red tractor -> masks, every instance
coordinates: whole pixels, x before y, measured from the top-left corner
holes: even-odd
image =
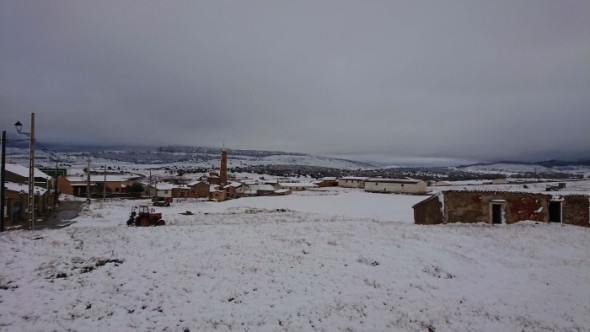
[[[165,221],[162,218],[162,213],[155,213],[154,210],[149,208],[149,206],[140,206],[138,207],[134,207],[131,212],[130,217],[127,222],[127,226],[154,226],[165,225]]]

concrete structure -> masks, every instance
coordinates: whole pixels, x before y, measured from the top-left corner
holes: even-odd
[[[365,187],[365,181],[369,179],[369,177],[345,177],[338,179],[338,186],[348,188],[361,188],[361,189]]]
[[[460,222],[468,223],[481,222],[493,224],[509,224],[526,220],[545,222],[555,222],[590,227],[590,200],[588,196],[576,195],[554,195],[535,193],[503,192],[493,191],[446,191],[440,194],[435,195],[413,206],[416,224],[434,224]]]
[[[424,181],[420,180],[412,179],[396,179],[374,178],[370,178],[365,181],[365,185],[364,189],[368,192],[389,193],[397,193],[420,194],[425,194],[427,191],[427,185]]]

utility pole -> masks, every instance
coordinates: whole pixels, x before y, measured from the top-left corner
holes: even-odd
[[[90,187],[90,162],[91,162],[90,158],[88,158],[87,163],[87,184],[86,188],[87,194],[87,203],[89,206],[91,202]]]
[[[35,208],[35,195],[34,191],[35,187],[34,164],[35,140],[35,113],[31,113],[31,120],[30,143],[30,149],[29,172],[29,210],[31,230],[34,230]]]
[[[54,192],[54,208],[56,208],[58,203],[59,196],[58,191],[58,181],[59,177],[58,170],[58,162],[56,159],[55,164],[55,173]]]
[[[5,179],[6,147],[6,131],[2,131],[1,154],[2,152],[1,161],[1,172],[0,177],[1,175],[0,184],[0,232],[4,232],[5,216]]]
[[[22,125],[19,120],[15,125],[16,129],[18,133],[29,137],[30,139],[29,148],[30,146],[29,167],[29,181],[28,185],[29,189],[28,194],[28,220],[31,230],[35,229],[34,228],[35,206],[34,197],[35,199],[34,186],[35,182],[34,171],[34,166],[35,136],[35,113],[31,113],[31,131],[28,133],[22,132]]]
[[[107,174],[107,167],[108,166],[104,165],[104,172],[103,189],[103,201],[107,200],[106,199],[106,192]]]

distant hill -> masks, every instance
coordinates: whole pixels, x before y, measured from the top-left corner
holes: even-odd
[[[187,146],[137,147],[124,146],[118,147],[86,147],[50,146],[46,149],[37,149],[36,158],[37,163],[50,164],[56,159],[69,164],[80,164],[85,162],[89,157],[94,160],[108,161],[117,163],[162,165],[167,164],[180,164],[201,167],[208,167],[217,165],[220,158],[221,148],[217,147]],[[328,167],[346,169],[372,168],[376,166],[370,163],[338,158],[293,152],[254,150],[227,149],[229,166],[237,166],[241,167],[263,165],[294,165]],[[28,149],[20,148],[11,148],[10,154],[13,159],[18,159],[22,162],[28,158]]]
[[[530,162],[508,161],[503,161],[484,163],[478,163],[467,165],[461,165],[456,168],[464,168],[478,166],[488,166],[504,164],[509,165],[519,165],[540,166],[548,168],[558,167],[575,166],[590,166],[590,160],[567,161],[557,160],[546,160],[548,161]]]

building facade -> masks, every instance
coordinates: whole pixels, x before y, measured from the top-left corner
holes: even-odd
[[[536,193],[503,192],[493,191],[446,191],[429,198],[413,206],[415,222],[417,224],[435,224],[460,222],[465,223],[474,223],[481,222],[493,224],[509,224],[524,220],[543,222],[554,222],[588,227],[590,216],[590,200],[588,196],[578,195],[552,195]]]
[[[366,192],[385,193],[395,193],[418,194],[425,194],[427,191],[427,183],[421,180],[411,179],[394,179],[374,178],[366,179],[364,188]]]

